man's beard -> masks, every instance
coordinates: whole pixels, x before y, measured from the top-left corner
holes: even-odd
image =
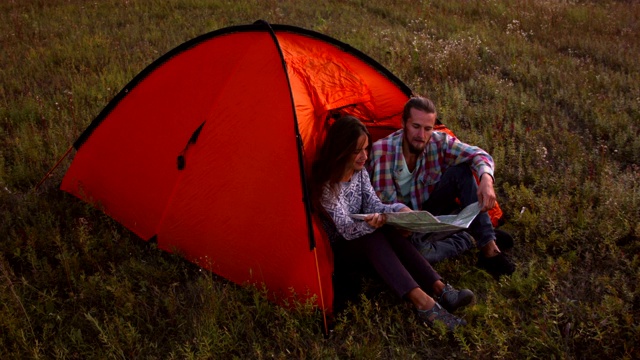
[[[421,148],[421,149],[416,147],[412,144],[413,143],[409,141],[408,142],[406,138],[405,141],[407,141],[408,147],[410,153],[416,155],[420,155],[424,150],[426,146]]]

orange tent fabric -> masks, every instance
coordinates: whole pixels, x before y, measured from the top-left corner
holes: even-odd
[[[179,46],[150,65],[121,90],[74,143],[76,155],[61,184],[62,189],[93,204],[145,240],[155,239],[161,249],[171,252],[177,251],[187,259],[234,282],[264,284],[275,301],[289,298],[294,292],[301,300],[313,298],[320,308],[331,311],[333,295],[332,282],[333,261],[328,241],[308,202],[305,175],[328,126],[335,117],[345,114],[356,115],[366,123],[375,140],[400,128],[402,107],[412,94],[409,88],[382,66],[358,50],[322,34],[288,25],[272,25],[259,21],[252,25],[229,27],[200,36]]]

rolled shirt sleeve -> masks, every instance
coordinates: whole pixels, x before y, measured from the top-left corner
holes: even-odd
[[[495,167],[493,159],[487,152],[479,147],[467,144],[460,141],[456,138],[440,132],[436,137],[436,142],[441,143],[440,147],[443,155],[452,165],[456,165],[464,163],[469,163],[471,167],[475,172],[480,179],[484,173],[488,173],[493,179],[494,175],[494,167]]]

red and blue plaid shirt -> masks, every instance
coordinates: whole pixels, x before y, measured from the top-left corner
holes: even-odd
[[[400,202],[415,210],[421,210],[423,202],[427,200],[444,172],[449,167],[464,163],[469,163],[479,179],[485,172],[493,177],[494,171],[494,163],[492,157],[485,151],[478,147],[469,145],[443,132],[434,131],[422,154],[418,158],[415,169],[413,173],[411,190],[408,196],[402,198],[398,178],[405,161],[402,150],[403,130],[401,129],[378,141],[373,144],[367,168],[369,172],[374,190],[383,203],[393,203]]]

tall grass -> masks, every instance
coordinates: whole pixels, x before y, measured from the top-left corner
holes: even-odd
[[[0,358],[427,358],[640,358],[640,41],[640,3],[627,1],[325,1],[312,1],[120,0],[89,2],[78,0],[2,1],[0,11],[0,231]],[[406,307],[381,284],[370,284],[360,301],[338,314],[331,335],[324,337],[319,312],[307,303],[288,311],[267,301],[263,289],[237,286],[142,241],[108,217],[57,189],[69,159],[35,193],[32,189],[97,114],[127,82],[159,56],[195,36],[226,26],[251,23],[259,19],[317,30],[352,45],[382,63],[418,93],[433,98],[440,110],[440,117],[462,140],[483,146],[497,162],[496,184],[506,221],[504,227],[515,235],[517,243],[512,253],[519,267],[513,277],[496,282],[474,267],[475,253],[435,265],[437,270],[451,282],[475,290],[478,302],[461,313],[470,324],[452,337],[418,324]]]

